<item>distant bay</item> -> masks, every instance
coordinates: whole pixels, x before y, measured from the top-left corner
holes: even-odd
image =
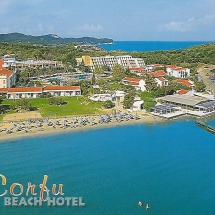
[[[210,43],[214,43],[215,42],[205,41],[114,41],[114,43],[112,44],[101,44],[98,46],[108,51],[115,50],[119,50],[129,52],[135,51],[140,52],[158,51],[161,50],[176,50],[188,48],[193,46],[206,44]]]

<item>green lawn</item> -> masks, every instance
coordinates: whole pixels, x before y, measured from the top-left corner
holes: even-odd
[[[59,116],[74,115],[93,114],[95,113],[95,107],[97,108],[96,113],[102,112],[97,109],[101,107],[103,103],[101,102],[95,102],[86,100],[84,97],[64,97],[66,104],[62,106],[58,106],[54,105],[53,106],[49,105],[48,100],[47,98],[29,99],[29,100],[33,107],[37,107],[39,112],[40,112],[43,117],[52,117]],[[4,104],[15,104],[13,100],[5,100],[1,103]]]

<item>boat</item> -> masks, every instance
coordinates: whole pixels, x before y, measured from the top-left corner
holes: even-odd
[[[196,120],[195,123],[203,128],[208,131],[215,134],[215,127],[212,126],[207,124],[206,123],[202,121]]]

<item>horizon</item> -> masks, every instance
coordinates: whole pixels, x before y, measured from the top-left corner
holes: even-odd
[[[115,42],[215,42],[215,40],[115,40],[112,38],[102,37],[104,38],[96,38],[99,39],[103,39],[107,38],[108,39],[112,39],[114,43]],[[0,35],[5,35],[14,34],[18,33],[16,34],[21,34],[27,36],[32,36],[36,37],[43,36],[54,35],[58,36],[62,39],[71,38],[79,38],[90,37],[95,38],[97,37],[89,36],[72,37],[63,37],[59,35],[54,33],[50,33],[39,35],[35,35],[27,34],[20,32],[11,32],[7,33],[0,33]]]
[[[0,8],[1,6],[0,17],[1,21],[0,34],[6,34],[12,32],[21,32],[27,35],[46,35],[50,32],[55,32],[54,34],[59,35],[63,38],[76,38],[88,36],[88,37],[105,38],[110,38],[116,41],[207,41],[214,41],[215,31],[215,11],[214,13],[215,4],[215,0],[183,0],[179,2],[175,0],[172,1],[162,0],[154,2],[149,2],[145,0],[126,1],[118,0],[117,2],[113,0],[108,0],[104,2],[97,0],[81,0],[77,2],[55,0],[54,5],[51,0],[34,0],[30,1],[24,0],[17,1],[13,0],[0,0]],[[40,9],[45,7],[45,10]]]

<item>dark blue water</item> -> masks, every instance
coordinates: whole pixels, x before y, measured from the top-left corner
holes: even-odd
[[[86,79],[88,75],[76,75],[73,77],[81,80],[85,80]]]
[[[202,41],[196,41],[198,42],[192,41],[182,42],[174,41],[170,42],[172,41],[114,41],[114,44],[103,44],[99,45],[99,46],[108,51],[115,50],[119,50],[129,52],[135,51],[140,52],[156,51],[161,50],[176,50],[188,48],[193,46],[205,44],[209,43],[213,43],[212,42]]]
[[[116,215],[156,214],[167,215],[204,215],[215,214],[215,135],[208,132],[196,125],[193,120],[183,120],[165,124],[142,125],[140,124],[110,128],[91,130],[83,132],[66,133],[53,136],[39,137],[5,142],[0,144],[0,174],[7,176],[7,190],[12,182],[19,182],[26,188],[28,181],[37,185],[42,183],[43,175],[48,175],[48,188],[54,183],[62,183],[65,196],[82,196],[86,205],[85,207],[31,207],[3,207],[3,197],[0,197],[0,214],[57,214]],[[144,205],[148,203],[151,207],[148,211],[136,205],[140,199]],[[0,195],[6,187],[0,186]],[[211,120],[210,124],[215,125],[215,120]]]

